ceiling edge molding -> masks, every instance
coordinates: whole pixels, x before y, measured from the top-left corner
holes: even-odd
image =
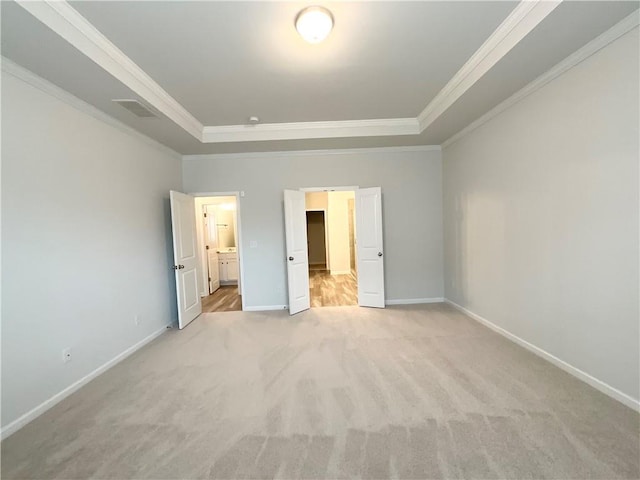
[[[0,57],[1,68],[2,72],[10,75],[80,111],[121,131],[179,160],[183,156],[174,150],[116,119],[50,82],[27,69],[4,57]]]
[[[640,10],[636,10],[612,27],[557,64],[545,73],[541,75],[534,80],[460,131],[450,137],[441,144],[443,149],[453,144],[485,123],[489,121],[544,86],[619,38],[640,25]]]
[[[332,138],[383,136],[410,135],[419,135],[419,126],[416,118],[395,118],[391,119],[372,119],[358,120],[279,123],[248,125],[204,126],[202,137],[202,143],[210,143],[238,142]]]
[[[490,69],[554,10],[563,0],[522,0],[509,15],[460,69],[417,117],[421,133],[441,115]]]
[[[182,155],[184,161],[205,160],[225,160],[248,159],[261,159],[303,156],[332,155],[344,155],[362,153],[401,153],[441,151],[441,145],[418,145],[416,146],[369,147],[358,148],[338,149],[295,150],[289,151],[250,152],[244,153],[196,154]]]
[[[86,19],[70,5],[65,1],[58,1],[46,0],[39,1],[17,0],[20,5],[32,15],[109,73],[174,122],[200,141],[203,125],[179,103],[172,97],[134,62],[100,32]]]

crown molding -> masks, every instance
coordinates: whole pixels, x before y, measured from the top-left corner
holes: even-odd
[[[337,149],[298,150],[284,151],[256,152],[239,153],[199,154],[182,155],[183,161],[208,160],[227,160],[250,159],[259,159],[310,156],[342,155],[374,153],[402,153],[425,152],[439,152],[443,149],[438,145],[418,145],[416,146],[369,147],[357,148]]]
[[[181,154],[121,122],[120,121],[46,80],[27,69],[4,57],[0,57],[1,68],[2,72],[10,75],[82,112],[119,130],[175,158],[180,159]]]
[[[452,136],[442,143],[443,149],[451,145],[482,125],[544,86],[619,38],[640,25],[640,11],[636,10],[605,32],[557,64],[549,70],[506,99],[463,129]]]
[[[358,120],[279,123],[248,125],[208,126],[204,127],[202,137],[202,143],[240,142],[326,138],[382,136],[415,135],[420,134],[417,118],[394,118],[392,119],[376,119]]]
[[[510,14],[460,69],[417,117],[421,133],[439,117],[491,68],[553,11],[563,0],[522,0]]]
[[[203,125],[135,63],[100,32],[86,19],[69,4],[65,1],[45,0],[39,1],[17,0],[18,4],[68,42],[170,119],[196,138],[201,140]]]
[[[246,125],[205,126],[200,122],[135,63],[100,32],[65,0],[15,0],[27,11],[133,91],[152,107],[165,115],[179,126],[203,143],[241,142],[382,136],[419,135],[438,118],[475,83],[560,4],[562,0],[522,0],[509,15],[427,106],[416,118],[404,118],[334,121],[281,123]]]

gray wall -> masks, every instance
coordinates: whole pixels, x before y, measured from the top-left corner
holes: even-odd
[[[444,150],[445,285],[447,298],[632,397],[639,399],[639,188],[639,160],[638,32],[637,28]]]
[[[241,199],[241,220],[244,263],[244,291],[246,306],[253,307],[287,305],[287,299],[283,206],[283,189],[349,185],[382,187],[385,254],[385,286],[387,299],[412,299],[442,297],[442,219],[441,154],[440,150],[398,151],[354,151],[338,153],[273,154],[243,156],[185,156],[183,160],[184,188],[186,192],[212,192],[245,191],[245,197]],[[257,241],[257,248],[249,248],[250,241]]]
[[[175,309],[175,292],[169,271],[170,233],[168,210],[168,190],[181,188],[180,159],[97,119],[10,75],[2,73],[2,427],[44,402],[137,343],[170,323]],[[72,361],[62,363],[62,350],[72,348]],[[140,324],[135,326],[134,315],[139,315]]]

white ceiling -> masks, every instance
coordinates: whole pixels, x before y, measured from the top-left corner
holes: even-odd
[[[329,5],[336,20],[335,28],[325,42],[315,45],[307,44],[294,29],[295,15],[307,4],[300,2],[152,2],[71,2],[74,7],[205,125],[232,125],[245,123],[249,116],[256,115],[268,123],[416,117],[427,104],[513,9],[515,2],[343,2]]]
[[[297,35],[292,23],[295,15],[307,2],[219,2],[91,1],[70,4],[205,127],[244,124],[249,115],[258,115],[266,123],[324,122],[376,119],[415,119],[516,7],[516,2],[325,2],[336,18],[336,27],[326,42],[318,45],[305,44]],[[168,118],[140,119],[110,101],[114,98],[140,98],[137,94],[16,3],[2,1],[2,55],[180,153],[220,153],[281,150],[439,144],[638,8],[638,2],[569,1],[555,9],[419,134],[386,134],[329,138],[281,137],[277,140],[203,143]]]

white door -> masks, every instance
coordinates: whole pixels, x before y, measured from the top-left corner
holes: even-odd
[[[285,229],[286,242],[289,304],[289,311],[291,315],[310,308],[310,301],[306,223],[305,193],[301,191],[284,190],[284,199]]]
[[[384,281],[384,273],[381,198],[381,187],[374,187],[355,190],[355,208],[357,240],[358,303],[361,306],[376,307],[385,308]]]
[[[197,266],[198,260],[197,251],[196,214],[194,197],[171,190],[170,195],[173,241],[174,263],[173,269],[175,270],[177,294],[179,328],[182,329],[202,312],[201,298],[199,294]]]
[[[220,280],[217,247],[217,230],[215,214],[215,207],[212,205],[205,205],[204,208],[206,216],[205,219],[205,239],[207,259],[209,291],[209,295],[213,293],[220,287]]]
[[[209,246],[207,253],[208,257],[209,291],[210,294],[214,293],[220,286],[219,266],[218,261],[218,255],[215,248]]]

